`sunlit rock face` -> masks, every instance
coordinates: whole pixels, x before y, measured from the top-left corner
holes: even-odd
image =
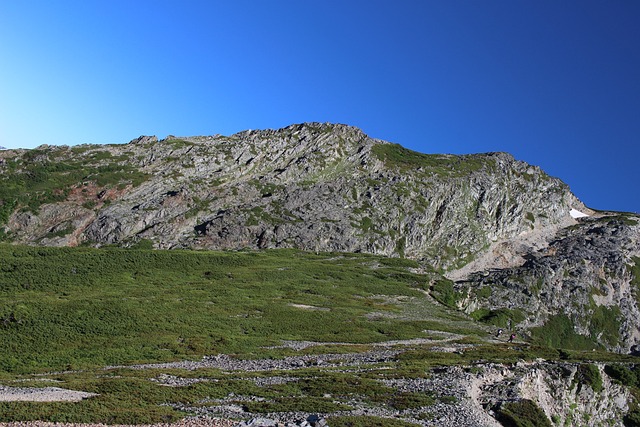
[[[28,154],[17,153],[10,159],[18,164],[11,171],[5,167],[4,172],[26,171],[28,164],[81,164],[87,174],[57,190],[65,194],[34,209],[17,205],[5,227],[15,241],[51,245],[65,245],[81,243],[129,245],[146,238],[157,248],[191,247],[219,249],[294,247],[320,251],[358,251],[423,259],[443,268],[464,265],[493,242],[566,223],[573,208],[585,209],[562,182],[503,152],[463,156],[417,154],[394,144],[370,138],[357,128],[341,125],[307,123],[276,130],[246,131],[230,136],[169,138],[141,137],[123,145],[64,147],[43,147]],[[112,174],[125,167],[112,181],[97,179],[101,171]]]

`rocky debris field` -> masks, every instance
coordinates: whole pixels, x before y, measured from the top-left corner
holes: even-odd
[[[323,418],[316,415],[310,415],[308,418],[293,422],[287,422],[283,423],[266,418],[260,418],[262,417],[255,418],[239,423],[236,427],[328,427],[329,425],[326,419]]]
[[[579,372],[584,364],[547,361],[542,360],[512,363],[475,362],[471,365],[433,366],[417,376],[380,375],[407,350],[421,348],[436,353],[463,353],[475,346],[443,340],[423,348],[412,341],[391,348],[380,345],[361,353],[298,355],[277,359],[240,360],[226,355],[211,356],[195,361],[128,366],[135,370],[156,369],[161,372],[148,379],[168,387],[187,387],[198,382],[217,382],[221,379],[197,375],[197,369],[218,369],[225,376],[252,381],[258,388],[309,380],[309,369],[334,375],[348,374],[360,377],[376,378],[375,382],[393,390],[394,395],[430,396],[430,402],[399,409],[356,394],[341,399],[346,408],[325,413],[297,412],[251,412],[249,404],[269,400],[263,397],[232,393],[221,399],[205,399],[193,404],[167,403],[171,407],[191,415],[175,424],[157,424],[153,426],[193,427],[329,427],[333,417],[372,417],[399,420],[426,427],[500,427],[495,411],[505,402],[516,402],[522,399],[534,400],[549,419],[560,420],[562,425],[573,417],[592,420],[588,425],[609,420],[622,420],[628,409],[629,391],[606,377],[603,365],[590,364],[602,378],[597,391],[587,382],[582,381]],[[0,387],[0,396],[13,396],[14,400],[40,400],[57,400],[91,398],[88,394],[54,387],[38,388],[22,388]],[[42,422],[0,423],[0,427],[94,427],[102,424],[57,424]],[[310,342],[284,342],[285,347],[302,349],[318,344]],[[189,371],[190,375],[180,376],[179,370]],[[173,370],[174,374],[165,373],[164,369]],[[612,426],[623,426],[620,421]]]
[[[355,400],[348,402],[355,408],[348,411],[341,411],[328,414],[315,414],[302,412],[272,413],[263,414],[238,426],[266,427],[308,425],[300,422],[315,416],[322,418],[340,416],[360,416],[399,419],[425,426],[454,427],[496,427],[500,426],[480,405],[469,392],[474,380],[473,375],[466,372],[460,367],[444,368],[428,379],[409,379],[387,380],[383,383],[401,392],[429,393],[438,398],[436,403],[430,407],[401,410],[394,410],[379,406],[378,407]],[[231,419],[248,416],[241,405],[242,401],[255,401],[260,399],[231,395],[226,398],[207,402],[207,406],[192,407],[176,405],[176,409],[198,414]],[[173,378],[165,382],[169,384],[182,384],[179,378]],[[279,377],[271,377],[267,379],[261,377],[259,381],[280,381]],[[297,381],[295,377],[288,377],[287,381]],[[251,417],[259,414],[250,414]]]
[[[95,396],[95,394],[85,392],[70,390],[54,387],[37,388],[27,387],[8,387],[0,386],[0,402],[5,401],[35,401],[39,402],[64,401],[78,401],[90,397]]]
[[[265,400],[261,398],[231,394],[223,399],[211,399],[194,406],[171,404],[174,408],[192,414],[178,424],[170,424],[174,427],[198,427],[202,426],[223,427],[320,427],[329,426],[331,416],[364,416],[399,419],[425,426],[462,426],[477,427],[498,425],[470,398],[468,390],[470,382],[469,374],[460,368],[447,368],[426,379],[405,379],[381,380],[385,385],[401,392],[428,393],[441,399],[429,408],[393,410],[354,399],[348,403],[352,410],[327,413],[288,412],[284,413],[250,413],[243,407],[242,402]],[[169,363],[126,366],[131,369],[182,369],[190,371],[206,368],[214,368],[229,373],[267,372],[272,371],[281,373],[251,378],[252,382],[261,387],[301,380],[294,375],[283,376],[282,372],[292,372],[309,368],[325,368],[335,372],[364,372],[394,361],[397,356],[411,346],[434,341],[421,339],[393,342],[395,346],[390,348],[390,343],[374,346],[372,350],[359,353],[300,355],[286,357],[282,359],[265,359],[247,360],[235,359],[227,355],[206,356],[201,361],[185,361]],[[1,387],[0,394],[15,400],[46,400],[42,397],[48,394],[50,401],[88,398],[90,394],[51,387],[43,388],[23,388]],[[208,378],[187,378],[166,374],[160,374],[150,380],[169,387],[184,387],[199,382],[217,380]],[[442,352],[462,351],[469,346],[448,342],[457,336],[453,334],[447,339],[441,340],[432,350]],[[0,423],[0,427],[46,427],[54,425],[50,423]],[[320,344],[312,342],[285,342],[282,346],[299,350]],[[64,427],[91,427],[94,425],[65,424]],[[104,369],[123,368],[111,366]]]
[[[333,416],[369,416],[385,418],[399,418],[426,426],[462,426],[477,427],[499,425],[474,402],[470,400],[468,390],[471,378],[460,368],[449,368],[428,379],[410,379],[383,381],[388,386],[402,392],[430,393],[447,401],[437,403],[426,412],[428,420],[419,419],[425,417],[423,408],[399,411],[373,406],[355,400],[348,403],[356,409],[319,415],[320,417]],[[278,359],[239,360],[225,355],[207,356],[200,361],[185,361],[169,363],[127,366],[133,369],[180,369],[193,370],[207,368],[214,368],[229,372],[239,372],[292,371],[313,367],[333,369],[333,372],[345,372],[364,371],[376,365],[393,361],[404,348],[387,348],[391,343],[387,343],[367,352],[359,353],[309,355],[292,356]],[[258,401],[262,398],[231,395],[224,399],[210,400],[204,405],[193,406],[173,405],[176,409],[195,414],[199,417],[207,416],[234,419],[256,416],[238,426],[264,427],[277,426],[314,426],[303,423],[318,414],[300,412],[253,414],[247,413],[242,405],[242,401]],[[183,378],[171,375],[161,375],[151,380],[167,386],[181,387],[208,380],[201,378]],[[283,377],[277,375],[251,379],[258,385],[278,384],[300,380],[294,376]],[[470,346],[443,341],[441,346],[432,347],[434,351],[445,352],[461,351]],[[284,345],[291,348],[301,349],[318,344],[309,342],[289,342]],[[420,344],[431,340],[410,340],[402,344]]]
[[[36,421],[34,422],[22,422],[0,423],[0,427],[330,427],[325,419],[315,416],[311,416],[306,419],[297,422],[285,423],[281,423],[265,418],[254,418],[247,421],[237,422],[238,421],[220,419],[205,417],[192,417],[184,419],[176,423],[167,424],[139,425],[135,426],[131,425],[84,424],[74,423],[57,423]]]

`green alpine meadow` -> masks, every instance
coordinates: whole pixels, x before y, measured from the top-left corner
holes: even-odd
[[[356,127],[325,123],[302,123],[275,130],[251,130],[228,136],[167,137],[141,136],[126,144],[41,147],[0,151],[0,422],[46,421],[64,423],[212,425],[217,426],[501,426],[640,426],[640,217],[632,213],[595,210],[582,203],[561,180],[506,153],[460,155],[419,153],[369,136]]]

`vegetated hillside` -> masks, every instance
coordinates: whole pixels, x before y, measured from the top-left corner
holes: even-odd
[[[127,363],[163,361],[221,353],[252,355],[262,347],[280,345],[282,339],[363,344],[430,336],[423,331],[432,329],[484,336],[485,331],[464,316],[446,312],[425,295],[427,280],[415,261],[385,258],[364,254],[315,254],[293,250],[269,250],[257,252],[159,251],[112,248],[39,248],[0,244],[0,370],[14,372],[72,369]]]
[[[125,423],[176,420],[182,413],[220,414],[234,418],[259,414],[296,414],[320,411],[331,416],[331,426],[352,425],[551,425],[639,425],[640,370],[634,356],[608,353],[634,353],[640,341],[640,218],[634,214],[592,211],[581,203],[561,181],[503,152],[463,156],[422,154],[370,137],[350,126],[308,123],[277,130],[247,131],[231,136],[140,138],[123,145],[58,147],[0,151],[0,283],[0,381],[44,383],[28,374],[56,369],[88,369],[48,375],[50,382],[99,394],[80,403],[0,403],[0,420],[96,421]],[[175,364],[101,370],[104,365],[203,358]],[[512,332],[517,333],[516,343],[505,342]],[[495,337],[496,328],[505,328],[505,335]]]
[[[53,248],[0,244],[0,399],[0,421],[40,420],[81,423],[144,424],[174,421],[186,415],[209,415],[239,420],[261,416],[287,423],[319,412],[333,426],[449,426],[550,425],[623,425],[621,420],[638,420],[640,412],[629,405],[637,395],[640,373],[635,357],[595,351],[569,351],[517,342],[511,343],[459,312],[440,306],[424,291],[438,273],[421,269],[416,261],[365,254],[300,252],[296,250],[224,251],[153,250],[113,248]],[[6,401],[7,394],[30,398],[47,393],[46,386],[91,393],[81,402]]]
[[[110,245],[173,249],[246,249],[293,248],[316,252],[359,252],[413,259],[448,276],[452,282],[434,278],[429,289],[440,302],[465,311],[481,321],[514,329],[555,346],[598,347],[625,353],[640,342],[638,307],[638,216],[594,212],[583,205],[563,182],[503,152],[460,156],[417,153],[391,143],[370,138],[357,128],[341,125],[307,123],[276,130],[248,131],[229,136],[138,138],[124,145],[57,147],[41,146],[34,150],[7,150],[0,153],[0,237],[9,242],[49,246]],[[592,216],[573,219],[572,210]]]

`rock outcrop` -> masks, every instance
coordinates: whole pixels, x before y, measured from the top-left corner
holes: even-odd
[[[15,242],[46,245],[107,244],[131,245],[142,239],[150,240],[156,248],[188,247],[222,249],[296,247],[306,250],[363,252],[423,259],[433,265],[448,269],[466,264],[495,241],[571,222],[570,209],[587,210],[561,181],[503,152],[464,156],[420,154],[367,136],[358,129],[349,126],[309,123],[276,130],[242,132],[228,137],[220,136],[158,139],[142,136],[125,145],[62,147],[44,147],[28,152],[6,152],[3,157],[12,164],[2,167],[2,175],[48,173],[65,179],[81,168],[87,174],[63,187],[44,190],[61,193],[50,203],[38,193],[37,184],[27,189],[33,200],[13,202],[10,194],[2,197],[4,205],[15,203],[4,229]],[[52,164],[68,164],[69,170],[51,170]],[[100,171],[116,176],[100,180]]]
[[[556,234],[548,246],[524,254],[525,262],[515,267],[478,272],[456,283],[456,288],[464,297],[460,299],[460,307],[471,313],[477,310],[492,310],[487,314],[507,310],[516,311],[522,314],[518,327],[524,330],[537,332],[546,344],[556,347],[601,346],[619,352],[627,353],[640,343],[640,331],[636,319],[640,318],[638,307],[638,278],[637,269],[640,262],[640,222],[636,216],[620,214],[580,219],[580,224],[563,229]],[[545,325],[554,327],[554,331],[543,330]]]

